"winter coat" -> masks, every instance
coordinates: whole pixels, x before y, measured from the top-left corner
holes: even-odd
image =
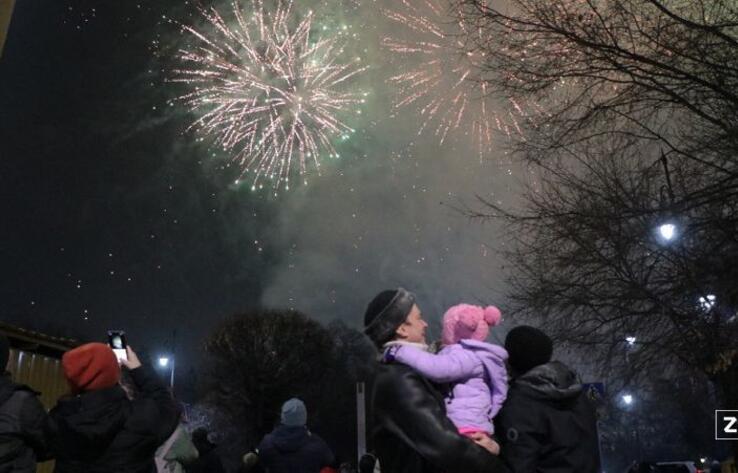
[[[160,446],[155,455],[155,460],[157,473],[184,473],[183,465],[189,464],[195,461],[198,457],[198,451],[192,441],[187,431],[180,425],[175,430],[166,442]]]
[[[508,384],[505,363],[507,353],[504,347],[474,340],[462,340],[458,343],[446,346],[437,355],[409,346],[401,346],[393,347],[396,360],[413,368],[425,377],[436,383],[455,383],[446,400],[447,415],[461,432],[476,431],[493,432],[492,418],[498,413],[507,396]]]
[[[384,473],[506,473],[510,472],[499,459],[460,434],[447,416],[443,396],[430,382],[409,366],[395,362],[378,364],[372,381],[370,403],[372,422],[371,430],[374,449]]]
[[[37,397],[39,393],[24,385],[14,383],[8,373],[0,375],[0,473],[35,473],[37,461],[42,461],[48,459],[47,431],[48,421],[47,414]]]
[[[52,449],[57,459],[55,473],[151,473],[155,471],[154,456],[157,449],[173,432],[178,423],[180,412],[170,393],[147,366],[129,371],[137,390],[135,399],[130,401],[120,386],[88,392],[62,398],[50,413],[53,432]]]
[[[303,426],[292,426],[280,425],[263,438],[258,448],[260,462],[269,473],[318,473],[323,467],[331,465],[334,461],[334,455],[324,440]]]
[[[554,361],[534,368],[512,382],[508,393],[508,397],[495,421],[502,456],[515,473],[596,473],[600,471],[600,467],[595,408],[583,392],[574,372],[562,363]]]

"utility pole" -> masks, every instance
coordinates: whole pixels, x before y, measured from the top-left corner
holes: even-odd
[[[172,359],[172,364],[170,378],[170,387],[173,392],[174,387],[174,383],[175,367],[176,359],[174,356]]]
[[[358,463],[366,452],[366,419],[365,388],[364,382],[357,382],[356,387],[357,424],[357,466]]]
[[[172,333],[171,346],[172,359],[172,363],[170,377],[170,388],[174,393],[174,380],[175,374],[176,352],[176,341],[177,331],[175,328]]]

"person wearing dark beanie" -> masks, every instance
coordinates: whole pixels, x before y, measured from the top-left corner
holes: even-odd
[[[535,367],[550,362],[553,351],[553,344],[551,339],[545,333],[540,330],[530,326],[519,326],[512,329],[505,338],[505,348],[509,354],[508,362],[516,374],[521,375]]]
[[[39,393],[27,386],[13,382],[7,368],[10,355],[10,342],[4,335],[0,335],[0,364],[2,368],[0,376],[0,440],[0,449],[3,453],[0,457],[0,471],[7,471],[15,473],[35,473],[37,462],[49,459],[48,448],[48,416],[38,397]]]
[[[394,290],[385,290],[379,293],[368,305],[364,315],[364,322],[365,332],[378,348],[382,348],[384,344],[396,338],[403,338],[414,343],[425,343],[425,329],[427,325],[421,318],[415,327],[402,327],[412,321],[407,319],[413,308],[417,308],[414,294],[402,288]],[[402,330],[398,333],[401,328],[416,329],[410,334],[404,334]]]
[[[377,363],[369,401],[373,415],[373,426],[371,433],[376,455],[383,470],[398,473],[434,473],[441,471],[448,473],[510,473],[493,451],[499,451],[499,446],[486,435],[473,440],[459,434],[457,428],[446,415],[443,397],[438,388],[409,366],[394,362],[391,357],[381,356]],[[425,335],[427,324],[423,319],[414,294],[402,288],[379,292],[367,306],[364,316],[364,332],[381,353],[403,344],[427,350]]]
[[[508,361],[513,379],[509,388],[507,398],[494,422],[495,432],[499,435],[502,457],[513,470],[519,472],[535,471],[541,473],[600,473],[600,465],[595,408],[584,393],[574,371],[559,361],[552,361],[553,345],[551,338],[539,329],[529,326],[519,326],[510,330],[505,340],[505,347],[509,355]]]

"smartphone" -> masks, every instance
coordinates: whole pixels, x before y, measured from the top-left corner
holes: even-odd
[[[127,344],[125,335],[125,331],[115,330],[108,330],[108,340],[109,344],[116,356],[119,362],[122,360],[127,360],[127,354],[126,350]]]

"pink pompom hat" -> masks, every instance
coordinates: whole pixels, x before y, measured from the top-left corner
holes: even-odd
[[[461,340],[466,339],[470,339],[479,341],[483,341],[488,337],[490,327],[498,325],[502,319],[500,310],[494,306],[483,307],[467,304],[458,304],[448,309],[444,315],[443,320],[443,324],[442,341],[444,345],[449,345],[457,343]]]

